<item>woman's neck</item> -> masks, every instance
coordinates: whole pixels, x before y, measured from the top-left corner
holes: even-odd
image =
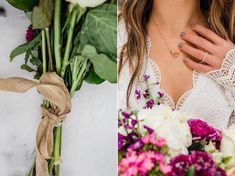
[[[160,25],[163,30],[172,33],[179,32],[186,28],[188,26],[193,23],[200,23],[204,24],[206,22],[205,21],[204,17],[200,8],[200,0],[153,0],[153,10],[151,15],[151,19],[156,21],[158,25]]]

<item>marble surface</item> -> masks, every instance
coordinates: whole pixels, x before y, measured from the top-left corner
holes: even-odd
[[[72,101],[73,103],[72,111],[66,120],[63,126],[63,134],[61,176],[113,176],[117,175],[116,168],[117,157],[116,122],[116,117],[117,113],[116,109],[116,86],[106,82],[98,86],[87,84],[83,85],[81,91],[76,94]],[[36,130],[40,120],[40,105],[42,101],[42,97],[38,94],[36,90],[31,90],[24,94],[11,93],[0,91],[0,169],[1,167],[0,175],[5,176],[24,176],[30,168],[34,154]],[[20,76],[21,77],[32,79],[33,75],[20,69],[20,65],[23,63],[23,56],[18,56],[11,64],[9,61],[9,55],[12,49],[25,41],[25,31],[30,21],[16,11],[17,17],[14,13],[8,17],[0,17],[0,77]]]

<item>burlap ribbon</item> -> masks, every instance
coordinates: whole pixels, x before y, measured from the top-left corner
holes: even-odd
[[[34,87],[44,96],[44,98],[50,102],[51,106],[48,110],[45,107],[41,106],[42,119],[39,125],[36,137],[36,176],[49,176],[47,159],[51,159],[53,148],[53,131],[54,127],[63,121],[66,115],[70,112],[71,108],[71,100],[70,95],[64,83],[63,79],[59,77],[56,73],[46,73],[42,75],[39,83],[34,81],[29,80],[22,78],[15,77],[4,79],[0,78],[0,90],[15,92],[23,93]]]

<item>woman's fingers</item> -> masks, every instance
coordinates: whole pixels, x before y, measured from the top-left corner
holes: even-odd
[[[202,48],[204,50],[209,52],[210,53],[215,54],[217,49],[217,47],[213,44],[204,38],[189,32],[181,32],[180,37],[184,40],[197,46],[198,47]]]
[[[198,33],[204,37],[208,39],[212,42],[216,44],[220,44],[224,42],[224,39],[223,39],[215,33],[209,29],[203,26],[198,24],[195,24],[190,28],[194,31]]]
[[[189,55],[201,61],[202,63],[202,61],[208,64],[209,65],[215,66],[214,65],[218,63],[216,63],[216,59],[214,59],[212,55],[208,54],[206,55],[206,52],[200,50],[189,45],[185,43],[181,43],[178,45],[180,50]],[[206,58],[204,57],[206,56]]]
[[[213,68],[211,66],[202,64],[195,62],[192,60],[188,58],[184,58],[183,61],[190,69],[195,70],[199,72],[206,73],[213,70]]]

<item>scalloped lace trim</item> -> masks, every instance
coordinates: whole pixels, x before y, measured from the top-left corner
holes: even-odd
[[[161,74],[160,70],[158,66],[150,57],[150,53],[152,48],[151,40],[148,36],[147,38],[147,54],[148,60],[150,64],[151,68],[153,71],[155,78],[159,83],[159,87],[160,89],[164,94],[164,95],[161,100],[164,103],[168,105],[173,109],[175,109],[179,110],[182,106],[185,101],[188,97],[193,89],[198,79],[199,73],[195,71],[193,71],[192,77],[192,81],[193,85],[192,88],[185,92],[179,99],[175,104],[171,96],[165,91],[161,89]]]
[[[212,71],[207,73],[208,76],[213,79],[219,84],[223,87],[226,88],[230,89],[235,87],[235,48],[227,52],[227,53],[223,61],[221,68],[217,70]]]

